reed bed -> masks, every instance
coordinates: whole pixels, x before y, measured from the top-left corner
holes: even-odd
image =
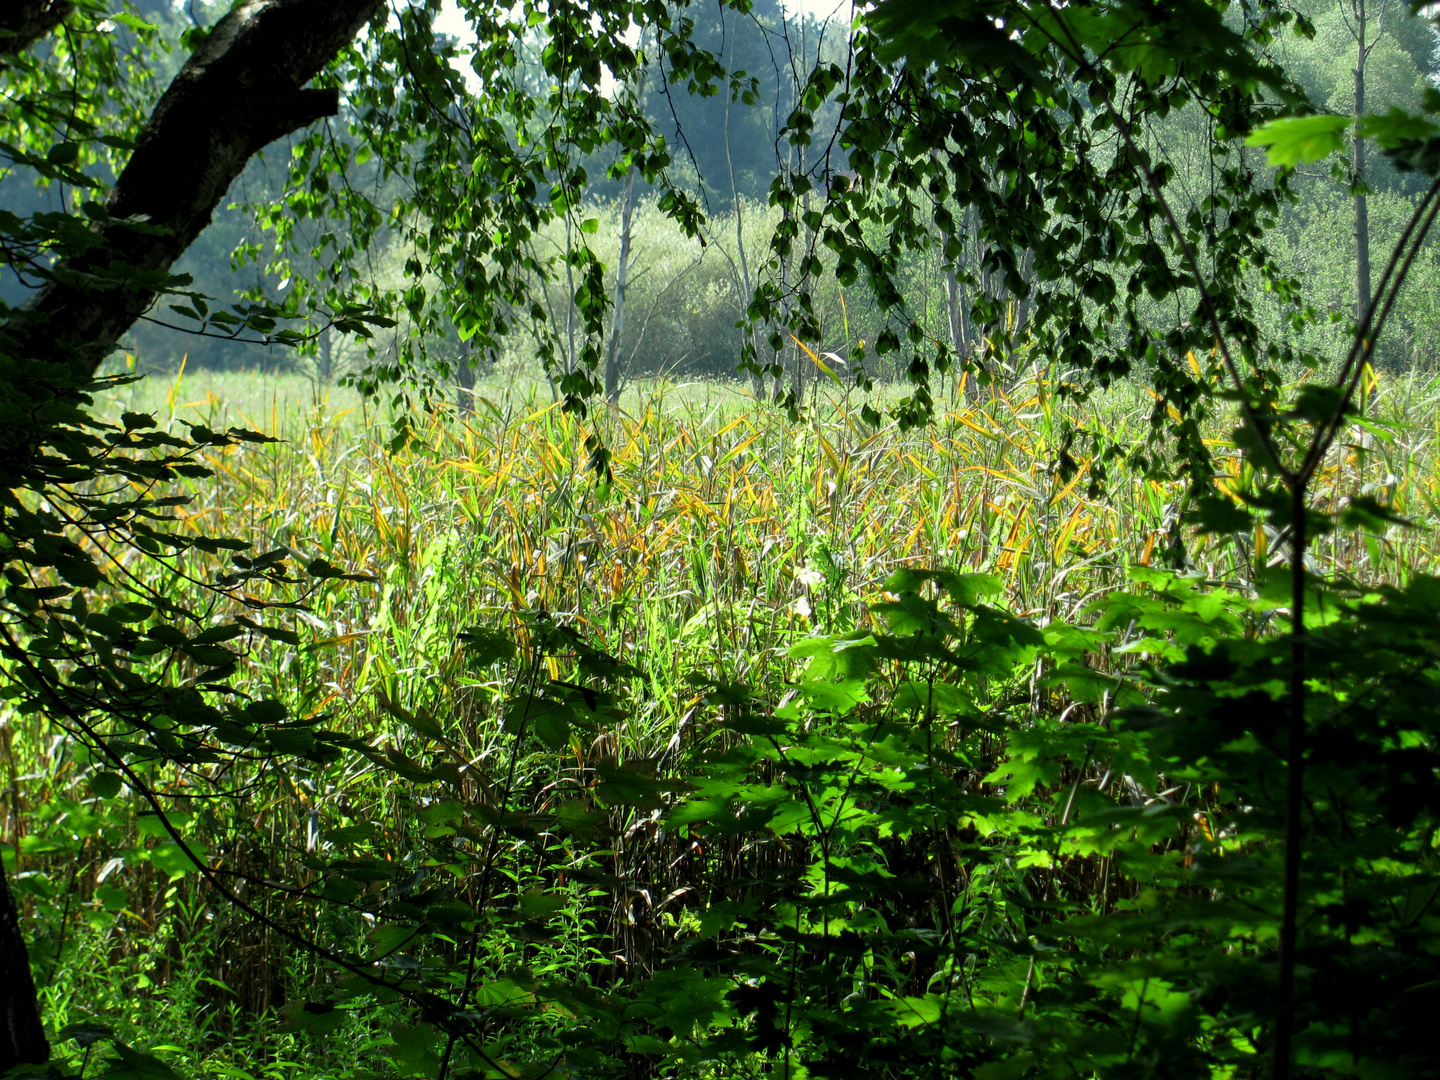
[[[655,760],[677,749],[695,717],[700,694],[686,676],[746,684],[778,697],[795,675],[787,650],[804,636],[861,626],[886,577],[901,566],[982,571],[1002,577],[1009,609],[1035,622],[1083,621],[1093,601],[1126,584],[1132,567],[1166,564],[1180,538],[1191,572],[1249,589],[1278,556],[1273,534],[1209,541],[1186,532],[1182,487],[1112,471],[1097,491],[1086,461],[1069,477],[1055,467],[1066,405],[1042,379],[1004,392],[951,396],[928,429],[868,428],[844,394],[820,398],[800,423],[726,385],[648,386],[582,420],[533,390],[481,391],[469,416],[440,410],[419,424],[409,445],[391,452],[388,418],[364,403],[283,386],[151,384],[101,407],[137,409],[214,427],[243,421],[283,441],[232,448],[210,460],[214,478],[193,482],[183,514],[187,527],[373,575],[373,584],[325,582],[287,616],[302,645],[265,644],[251,655],[239,682],[377,746],[420,756],[417,721],[443,730],[440,754],[480,763],[506,753],[495,713],[507,687],[468,660],[459,634],[477,626],[523,631],[527,615],[541,610],[635,668],[637,685],[624,725],[603,734],[605,754]],[[12,787],[0,833],[21,842],[17,876],[41,934],[35,945],[50,1014],[61,1023],[97,1014],[137,1030],[188,1030],[173,1049],[189,1070],[219,1076],[289,1075],[294,1047],[272,1038],[239,1073],[234,1055],[205,1053],[248,1030],[315,971],[266,934],[215,908],[195,883],[124,861],[145,823],[126,807],[106,807],[104,825],[56,839],[52,822],[101,812],[84,787],[88,765],[33,718],[10,717],[0,727]],[[1375,585],[1437,570],[1440,546],[1432,529],[1440,499],[1434,449],[1440,434],[1440,382],[1419,377],[1370,381],[1368,419],[1337,447],[1317,488],[1338,504],[1351,493],[1378,494],[1418,524],[1376,534],[1342,533],[1315,547],[1319,569]],[[278,880],[302,879],[322,819],[370,823],[399,850],[413,833],[415,799],[365,758],[326,772],[237,778],[236,818],[270,842],[256,845],[229,823],[198,813],[195,833],[224,864]],[[1144,441],[1150,400],[1120,389],[1088,401],[1073,418],[1122,446]],[[542,801],[566,780],[562,759],[526,761],[519,783]],[[1254,479],[1219,431],[1213,445],[1223,488],[1243,494]],[[597,434],[612,453],[608,480],[589,469],[586,439]],[[278,918],[314,919],[280,895],[264,900]],[[622,943],[634,927],[612,911],[610,937]],[[178,771],[156,787],[183,794],[190,780]],[[220,565],[193,562],[191,576],[216,575]]]
[[[1063,410],[1122,446],[1143,443],[1151,401],[1120,390],[1092,400],[1077,415],[1041,380],[969,398],[955,390],[933,426],[909,432],[865,426],[845,395],[822,398],[799,424],[728,384],[649,385],[584,419],[564,411],[534,387],[480,395],[468,417],[444,409],[429,416],[406,448],[391,453],[388,418],[352,398],[337,410],[301,379],[263,389],[226,379],[201,395],[161,383],[149,388],[152,409],[187,422],[247,423],[283,441],[234,448],[210,461],[215,479],[195,483],[184,514],[193,528],[374,575],[375,586],[327,585],[292,620],[310,642],[299,659],[276,649],[255,655],[251,675],[307,713],[341,711],[363,731],[379,700],[444,715],[469,695],[458,634],[468,626],[499,626],[537,609],[584,630],[599,646],[652,674],[651,716],[632,733],[638,751],[653,753],[669,741],[691,701],[680,680],[689,671],[763,687],[786,680],[785,650],[804,634],[845,630],[860,621],[885,578],[900,565],[986,572],[1002,576],[1010,609],[1036,622],[1081,620],[1093,600],[1126,584],[1130,567],[1168,564],[1182,535],[1191,571],[1247,589],[1279,555],[1269,531],[1217,544],[1181,532],[1182,487],[1111,470],[1104,488],[1093,493],[1087,461],[1068,479],[1055,466]],[[1425,523],[1440,515],[1440,479],[1434,466],[1440,386],[1415,376],[1386,385],[1370,378],[1368,419],[1332,456],[1315,488],[1337,506],[1350,493],[1381,495],[1418,527],[1337,535],[1316,546],[1318,569],[1372,583],[1401,581],[1440,564],[1440,543]],[[1222,489],[1248,491],[1255,477],[1243,459],[1218,438],[1213,442]],[[608,483],[589,469],[586,439],[596,433],[612,453]],[[249,396],[248,411],[229,406],[226,390]],[[150,404],[128,391],[126,407]]]

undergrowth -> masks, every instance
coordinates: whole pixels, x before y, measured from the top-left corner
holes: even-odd
[[[350,749],[274,764],[147,766],[146,778],[193,844],[273,925],[218,903],[172,840],[104,767],[30,717],[10,715],[0,729],[10,784],[0,835],[27,915],[46,1014],[76,1065],[109,1037],[150,1048],[185,1073],[237,1078],[472,1070],[491,1075],[939,1075],[1249,1075],[1274,1009],[1256,995],[1275,927],[1274,896],[1260,884],[1274,856],[1274,664],[1269,634],[1286,616],[1270,585],[1278,539],[1264,529],[1222,541],[1194,534],[1180,488],[1144,478],[1058,474],[1055,388],[1034,381],[972,403],[958,396],[932,429],[867,429],[838,397],[796,424],[732,391],[656,389],[601,417],[614,475],[604,484],[585,469],[583,426],[541,397],[482,393],[472,416],[437,416],[397,453],[380,418],[317,407],[247,417],[289,442],[225,447],[178,514],[189,527],[373,576],[373,584],[328,579],[251,652],[234,684],[287,706],[293,739],[323,729]],[[1312,954],[1336,953],[1374,992],[1423,968],[1433,947],[1433,783],[1404,756],[1434,737],[1404,713],[1405,695],[1432,693],[1424,649],[1436,542],[1428,528],[1378,524],[1315,545],[1331,697],[1315,695],[1330,783],[1313,811],[1331,839],[1307,864]],[[1368,388],[1375,399],[1315,488],[1369,494],[1424,524],[1435,517],[1435,388],[1420,380]],[[1328,973],[1299,1060],[1402,1061],[1407,1033],[1377,1029]],[[298,951],[277,927],[324,941],[410,987],[468,1000],[478,1039],[456,1045],[421,1010]],[[1116,393],[1086,406],[1117,447],[1143,439],[1149,403]],[[173,391],[157,413],[217,427],[224,401],[189,402]],[[1254,478],[1217,442],[1229,489],[1240,496]],[[186,574],[213,578],[222,562],[189,553]],[[148,585],[194,604],[185,575]],[[1384,633],[1398,609],[1417,633],[1403,643]],[[1371,806],[1377,767],[1399,801]],[[1366,681],[1383,669],[1396,677],[1379,698]]]

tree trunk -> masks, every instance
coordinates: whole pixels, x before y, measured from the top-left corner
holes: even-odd
[[[21,933],[18,909],[9,888],[2,862],[0,862],[0,1009],[4,1022],[0,1030],[0,1074],[17,1065],[38,1065],[49,1061],[49,1046],[44,1033],[35,989],[29,965],[25,943]]]
[[[625,318],[628,287],[637,168],[632,164],[627,173],[621,207],[621,231],[611,330],[607,346],[604,377],[606,400],[613,403],[619,401],[622,370],[620,350]],[[641,67],[633,85],[633,105],[643,113],[647,88],[648,64]],[[638,50],[643,56],[646,46],[643,31],[638,42]]]
[[[741,280],[741,313],[746,325],[745,335],[752,350],[755,369],[749,372],[753,395],[759,402],[766,399],[765,373],[759,368],[760,356],[759,336],[743,315],[753,294],[753,286],[744,244],[743,210],[734,165],[730,123],[733,103],[733,94],[727,91],[725,95],[723,133],[731,196],[731,210],[734,217],[738,262]],[[720,12],[723,32],[729,41],[725,67],[727,72],[733,72],[735,34],[725,22],[727,11],[722,5]]]
[[[212,28],[158,102],[107,203],[109,219],[97,226],[98,247],[63,258],[28,306],[11,316],[0,335],[0,348],[18,360],[68,365],[76,377],[87,378],[116,346],[121,335],[152,305],[178,259],[211,220],[212,213],[251,156],[272,141],[338,111],[339,90],[304,88],[382,7],[382,0],[242,0]]]
[[[962,302],[961,290],[955,266],[951,265],[944,270],[946,292],[948,329],[952,347],[957,357],[963,359],[968,351],[967,333]]]
[[[1010,335],[1010,347],[1012,351],[1017,348],[1028,321],[1032,304],[1030,287],[1023,297],[1016,296],[1013,324]],[[1027,250],[1023,254],[1018,267],[1021,280],[1028,286],[1033,288],[1033,274],[1034,254],[1033,250]]]
[[[108,217],[96,224],[94,246],[62,257],[27,307],[11,314],[0,329],[0,354],[39,401],[74,383],[88,380],[122,335],[154,302],[176,261],[209,223],[212,213],[252,155],[273,140],[338,111],[339,91],[304,88],[382,8],[382,0],[240,0],[210,31],[159,100],[107,202]],[[16,905],[0,866],[0,1074],[17,1064],[42,1065],[49,1055]],[[53,29],[74,6],[57,0],[15,0],[0,7],[0,64]]]
[[[474,398],[475,374],[473,351],[469,342],[462,342],[458,360],[456,397],[457,401],[457,409],[461,417],[468,417],[474,413]]]
[[[607,400],[613,403],[619,400],[621,374],[620,347],[625,315],[632,234],[632,224],[635,201],[635,184],[637,169],[632,165],[628,171],[621,206],[621,231],[611,329],[605,361],[605,392]]]
[[[951,346],[958,364],[962,369],[956,378],[965,378],[963,366],[970,354],[965,316],[963,291],[959,281],[958,266],[963,254],[963,247],[957,243],[959,248],[952,261],[947,253],[956,237],[942,227],[940,231],[941,251],[940,263],[945,285],[947,326]],[[942,160],[938,151],[932,151],[932,159],[938,162]],[[967,380],[963,385],[967,387],[967,398],[974,389]]]
[[[1355,198],[1356,282],[1356,324],[1363,324],[1371,302],[1371,277],[1367,196],[1364,191],[1366,144],[1357,132],[1354,142],[1354,182],[1357,188]],[[1363,117],[1365,108],[1365,70],[1368,57],[1367,36],[1367,17],[1365,0],[1357,0],[1355,9],[1357,53],[1354,73],[1354,114],[1357,120]]]
[[[319,333],[317,344],[317,373],[319,381],[328,387],[331,382],[334,374],[334,357],[333,328],[328,326]]]

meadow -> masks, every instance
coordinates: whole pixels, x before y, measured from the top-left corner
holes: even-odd
[[[587,469],[589,425],[551,403],[544,386],[478,384],[474,412],[436,411],[398,452],[384,408],[296,377],[192,374],[123,386],[97,412],[147,411],[174,425],[252,426],[282,441],[226,448],[176,511],[184,527],[320,560],[371,580],[276,584],[296,605],[279,616],[292,641],[258,641],[233,682],[245,693],[281,698],[297,721],[343,731],[371,751],[307,768],[257,761],[221,778],[206,764],[150,770],[192,839],[273,921],[338,941],[373,941],[386,922],[347,908],[386,891],[392,919],[417,895],[502,912],[477,934],[495,1061],[545,1054],[563,1023],[537,1005],[546,973],[580,971],[597,988],[656,973],[683,943],[715,936],[716,879],[786,866],[785,848],[689,838],[666,817],[676,791],[665,778],[688,759],[720,762],[739,736],[713,718],[749,708],[735,687],[784,709],[798,696],[809,640],[872,628],[897,570],[942,570],[994,576],[997,606],[1035,628],[1092,626],[1106,598],[1187,555],[1180,572],[1236,597],[1253,596],[1279,555],[1263,525],[1248,537],[1201,538],[1186,523],[1181,488],[1113,471],[1097,491],[1085,466],[1067,479],[1054,467],[1065,410],[1124,444],[1143,441],[1151,399],[1124,387],[1073,406],[1040,376],[970,397],[953,386],[934,426],[908,432],[862,425],[857,401],[838,391],[820,398],[798,424],[729,383],[640,383],[590,420],[612,452],[609,483]],[[355,996],[276,930],[214,901],[140,804],[95,785],[97,765],[31,717],[10,716],[0,730],[12,786],[2,832],[21,838],[12,880],[37,931],[31,953],[48,1019],[77,1039],[65,1052],[79,1062],[102,1030],[150,1048],[185,1075],[235,1078],[433,1073],[444,1042],[405,1019],[404,1006]],[[1369,378],[1367,418],[1343,438],[1316,491],[1379,493],[1414,525],[1328,537],[1315,546],[1316,570],[1371,586],[1440,569],[1439,380],[1417,375]],[[1049,701],[1037,661],[1030,681],[985,683],[992,701],[1068,715],[1075,705]],[[463,924],[440,921],[430,951],[405,946],[406,963],[465,966]],[[301,902],[342,855],[355,873],[337,914]],[[192,553],[161,590],[189,598],[224,565]],[[977,726],[976,777],[1006,758],[1007,730]],[[483,871],[447,865],[433,845],[467,838],[487,851]],[[625,1043],[632,1075],[651,1075],[667,1051],[650,1034]],[[513,724],[513,701],[527,693],[554,708],[534,739]],[[1126,896],[1108,864],[1086,888],[1102,913]],[[1222,483],[1243,490],[1247,466],[1215,433]],[[1005,996],[1023,1019],[1034,976],[1020,958]],[[1087,637],[1085,662],[1119,671],[1134,661]],[[613,698],[575,697],[586,664],[599,665]],[[1054,899],[1041,858],[1006,872]],[[1025,937],[1023,920],[1003,904],[989,935]],[[1168,796],[1134,781],[1134,798],[1165,804]],[[124,573],[153,576],[156,565],[130,558]],[[562,650],[536,647],[545,634],[569,635]],[[225,798],[190,798],[219,779]],[[343,1003],[306,1014],[305,998]]]

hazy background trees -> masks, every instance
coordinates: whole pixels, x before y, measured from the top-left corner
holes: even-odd
[[[847,162],[831,142],[837,120],[832,102],[816,113],[812,142],[797,147],[781,135],[817,57],[845,60],[849,9],[825,18],[762,0],[745,14],[707,4],[690,10],[694,43],[725,60],[731,79],[694,96],[683,79],[673,83],[660,56],[648,67],[642,106],[674,157],[671,172],[707,214],[703,245],[656,209],[654,186],[614,171],[614,149],[577,156],[588,177],[587,234],[554,221],[534,239],[535,258],[561,260],[583,240],[600,254],[614,301],[628,191],[631,224],[620,332],[605,335],[614,378],[661,375],[732,378],[744,343],[758,344],[774,327],[742,326],[753,292],[768,277],[791,289],[794,266],[774,259],[768,245],[780,212],[770,204],[770,185],[777,174],[807,173],[818,198]],[[1422,185],[1374,155],[1341,164],[1303,167],[1293,181],[1297,194],[1270,241],[1282,268],[1305,279],[1314,317],[1296,326],[1279,304],[1258,306],[1261,324],[1314,351],[1335,352],[1367,287],[1368,251],[1388,251]],[[1277,37],[1270,49],[1318,107],[1344,114],[1416,108],[1440,72],[1432,23],[1410,17],[1400,0],[1313,0],[1299,5],[1315,35]],[[229,297],[239,283],[251,297],[283,303],[296,278],[310,278],[322,294],[330,267],[355,271],[355,259],[338,257],[347,239],[322,217],[296,223],[280,263],[265,213],[284,198],[292,165],[282,143],[249,164],[220,213],[178,266],[204,295]],[[931,249],[909,255],[902,274],[909,313],[962,354],[984,349],[987,364],[1024,364],[1026,304],[980,267],[983,244],[963,214],[953,239],[937,226]],[[368,347],[326,331],[317,316],[304,325],[314,336],[299,350],[195,336],[162,308],[131,330],[124,343],[143,369],[173,370],[184,357],[191,367],[305,371],[324,381],[345,376]],[[1440,348],[1440,256],[1423,252],[1378,358],[1389,367],[1430,364]],[[842,353],[879,335],[885,324],[865,289],[847,289],[826,273],[810,286],[823,334],[810,348]],[[1176,170],[1171,185],[1182,201],[1204,199],[1211,132],[1193,107],[1151,124],[1150,138]],[[208,1],[145,0],[136,7],[174,47],[191,29],[212,24],[226,5]],[[413,269],[411,245],[387,224],[361,260],[375,287],[403,292]],[[479,373],[505,379],[542,377],[534,338],[517,319],[508,337],[502,364]],[[366,191],[383,213],[401,191],[397,177],[384,177],[377,164],[354,160],[345,181]],[[982,339],[969,311],[978,293],[999,295],[1009,327],[1000,339]],[[573,323],[574,277],[558,276],[540,289],[549,316]],[[456,334],[429,328],[427,346],[443,365],[458,367],[471,354]],[[7,206],[40,208],[54,195],[12,176],[0,181]],[[163,83],[184,50],[160,52],[153,78]],[[782,361],[799,372],[814,368],[786,338]],[[523,59],[541,80],[539,31],[532,51]],[[415,329],[401,314],[394,343]],[[580,362],[571,333],[564,367]],[[345,139],[346,117],[332,123],[333,137]],[[946,260],[946,240],[959,243],[959,257]],[[14,280],[4,283],[6,299],[20,298]],[[464,41],[440,39],[463,55]],[[432,277],[431,293],[450,287]]]

